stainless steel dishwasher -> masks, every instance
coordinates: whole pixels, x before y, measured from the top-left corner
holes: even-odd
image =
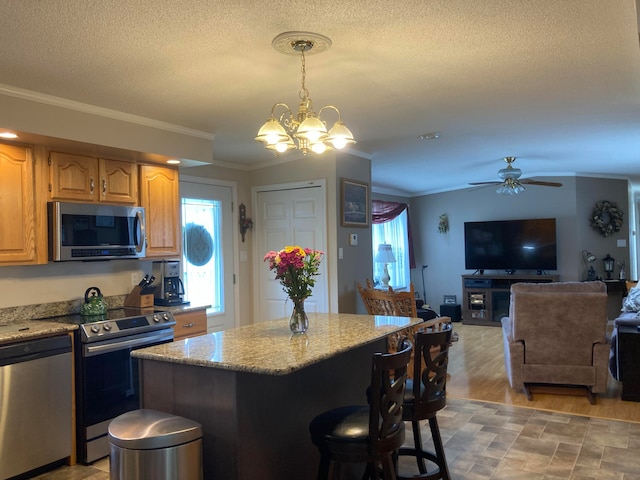
[[[71,336],[65,335],[20,342],[0,347],[0,478],[9,478],[60,463],[71,455],[72,445],[72,369]]]

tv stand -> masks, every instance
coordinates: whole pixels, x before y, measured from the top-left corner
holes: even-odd
[[[559,275],[518,275],[514,274],[504,275],[484,275],[480,276],[476,274],[468,275],[462,275],[462,318],[464,324],[501,326],[501,318],[508,316],[510,300],[510,288],[512,284],[521,282],[538,283],[555,282],[559,280]]]

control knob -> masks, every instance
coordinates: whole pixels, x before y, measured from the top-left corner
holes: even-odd
[[[111,329],[112,328],[110,323],[107,323],[103,324],[103,329],[106,331],[110,331]]]
[[[100,327],[96,325],[92,325],[90,328],[90,330],[94,333],[99,333]]]

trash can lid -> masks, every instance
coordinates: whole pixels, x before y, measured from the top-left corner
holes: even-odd
[[[124,448],[138,450],[149,450],[176,446],[202,438],[202,428],[200,424],[192,420],[163,412],[149,409],[141,409],[122,414],[111,421],[108,428],[109,439],[112,444]]]

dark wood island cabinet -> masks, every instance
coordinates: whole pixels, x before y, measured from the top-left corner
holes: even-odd
[[[386,336],[422,321],[418,318],[392,317],[344,314],[309,314],[310,326],[305,335],[291,335],[287,319],[271,321],[209,334],[135,351],[131,354],[140,360],[140,365],[143,407],[164,411],[195,420],[203,425],[204,479],[280,480],[286,478],[315,478],[319,455],[310,438],[308,427],[313,417],[327,409],[350,404],[366,404],[366,389],[370,382],[371,359],[374,352],[386,351]]]

